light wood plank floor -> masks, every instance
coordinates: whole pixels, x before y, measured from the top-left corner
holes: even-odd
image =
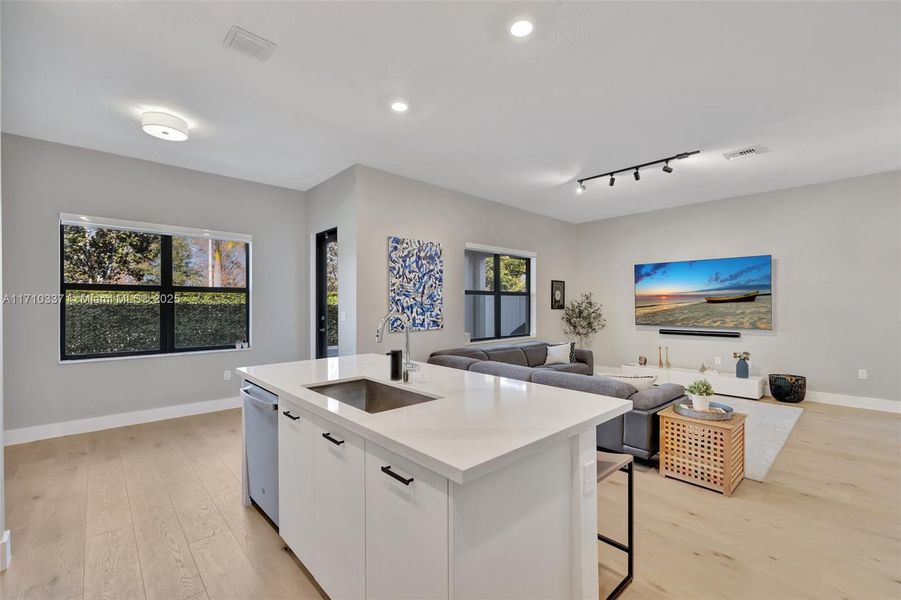
[[[9,447],[6,453],[7,518],[14,547],[13,566],[0,576],[0,599],[85,598],[180,600],[283,598],[321,598],[317,589],[268,523],[254,510],[240,505],[240,412],[235,410]],[[748,599],[801,598],[898,598],[901,594],[901,417],[810,403],[765,483],[744,480],[731,499],[682,482],[664,479],[645,466],[636,471],[636,579],[622,598],[744,598]],[[601,484],[599,511],[602,532],[625,539],[625,476],[617,475]],[[613,586],[625,562],[621,554],[601,544],[601,597]]]

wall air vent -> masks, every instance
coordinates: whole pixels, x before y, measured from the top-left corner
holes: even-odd
[[[269,58],[276,48],[276,44],[269,41],[237,26],[233,26],[228,33],[224,41],[225,46],[245,54],[261,62],[265,62]]]
[[[728,160],[733,160],[753,157],[769,151],[767,148],[759,145],[753,145],[755,146],[750,146],[737,150],[725,153],[722,155]]]

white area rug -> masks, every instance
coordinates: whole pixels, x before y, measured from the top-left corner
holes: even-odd
[[[747,414],[746,422],[745,478],[763,482],[803,411],[800,407],[773,404],[738,398],[717,396],[716,400],[732,407],[737,412]]]

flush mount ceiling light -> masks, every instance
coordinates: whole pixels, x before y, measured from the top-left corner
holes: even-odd
[[[146,112],[142,114],[142,128],[145,133],[154,137],[168,141],[183,141],[188,139],[189,126],[185,120],[170,114],[162,112]]]
[[[408,111],[409,107],[405,101],[401,100],[396,100],[391,103],[390,107],[394,112],[399,113],[403,113]]]
[[[689,152],[685,152],[653,161],[591,176],[576,180],[578,187],[577,191],[580,193],[585,189],[584,183],[598,178],[609,177],[609,186],[612,187],[615,183],[615,175],[632,171],[636,182],[641,180],[640,169],[660,164],[664,164],[663,171],[667,173],[672,173],[673,169],[669,163],[676,160],[682,160],[694,155],[699,154],[701,150],[697,150]]]
[[[525,37],[531,34],[533,30],[533,24],[527,20],[518,20],[511,25],[510,32],[514,37],[521,38]]]

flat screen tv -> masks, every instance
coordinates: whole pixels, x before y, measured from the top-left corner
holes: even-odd
[[[634,266],[635,296],[635,325],[674,327],[758,330],[772,330],[772,259],[770,255],[657,263],[639,264]]]

